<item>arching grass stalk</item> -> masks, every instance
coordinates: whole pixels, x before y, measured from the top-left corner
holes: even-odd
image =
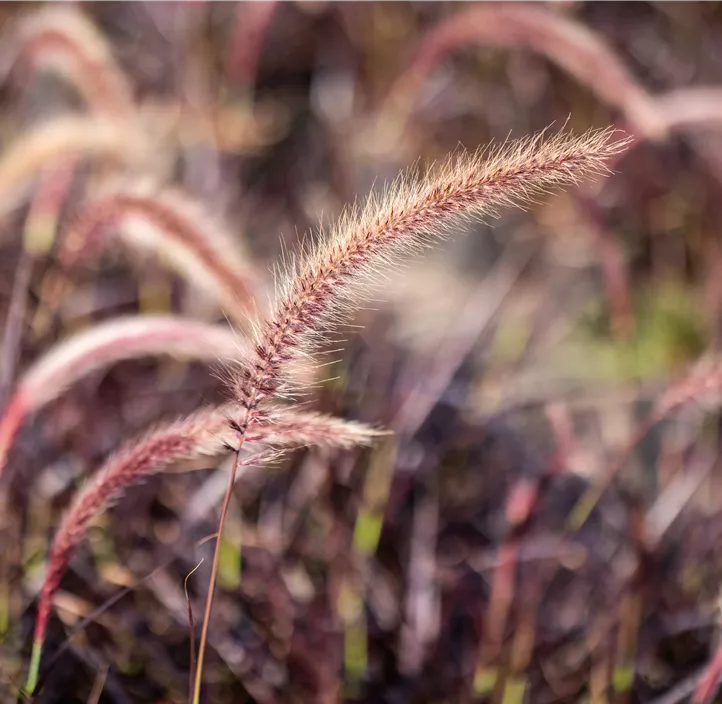
[[[226,313],[239,325],[243,325],[255,308],[260,286],[250,261],[239,252],[236,240],[219,221],[208,213],[186,193],[135,186],[131,187],[108,187],[85,202],[69,224],[60,247],[59,259],[66,268],[79,259],[88,260],[105,248],[109,232],[115,231],[131,250],[159,255],[191,283],[208,293],[223,306]]]
[[[605,171],[605,161],[627,145],[628,139],[614,139],[614,130],[600,130],[577,136],[561,134],[546,139],[544,134],[506,144],[502,148],[454,155],[439,167],[422,176],[414,171],[401,176],[380,194],[372,194],[363,206],[348,209],[329,233],[322,233],[317,242],[306,246],[297,260],[293,259],[282,277],[278,299],[271,315],[256,327],[252,361],[239,364],[235,380],[237,400],[244,413],[237,425],[236,452],[243,447],[250,427],[265,417],[264,403],[286,395],[293,387],[293,364],[312,353],[329,330],[349,316],[368,295],[371,283],[391,264],[398,263],[449,234],[460,221],[494,215],[501,206],[527,203],[551,189],[575,184],[581,177]],[[228,505],[234,482],[234,465],[221,512],[197,662],[193,702],[199,704],[204,657],[215,588],[220,547]]]
[[[0,476],[2,476],[9,450],[19,429],[28,416],[40,410],[59,396],[70,386],[89,375],[124,360],[153,356],[166,356],[217,363],[219,359],[230,359],[247,353],[242,339],[228,327],[200,322],[178,316],[160,315],[122,317],[93,326],[63,340],[34,362],[18,380],[9,403],[0,416]]]

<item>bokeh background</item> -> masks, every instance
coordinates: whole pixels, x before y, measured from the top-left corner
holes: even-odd
[[[224,314],[158,258],[110,245],[93,261],[62,266],[56,255],[66,224],[91,189],[107,179],[178,187],[224,223],[267,291],[273,292],[274,265],[320,223],[332,223],[345,206],[413,164],[533,133],[614,125],[636,139],[607,178],[456,232],[436,251],[390,272],[378,296],[334,342],[308,403],[315,409],[391,428],[395,434],[367,451],[297,451],[239,481],[229,517],[205,674],[208,702],[685,702],[703,679],[713,688],[722,564],[721,430],[714,375],[701,398],[642,434],[646,417],[690,369],[715,369],[722,308],[722,7],[717,3],[656,2],[443,3],[428,2],[107,3],[65,5],[95,24],[131,86],[134,116],[153,148],[125,166],[80,154],[56,198],[53,164],[0,192],[0,321],[3,325],[0,378],[4,404],[23,369],[70,334],[120,315],[171,312],[222,322]],[[219,461],[157,476],[130,491],[97,522],[77,552],[56,600],[37,702],[186,702],[191,638],[184,586],[198,620],[207,586],[212,543],[227,466]],[[226,397],[223,378],[204,365],[147,358],[124,362],[75,384],[23,427],[11,451],[2,486],[0,605],[0,689],[3,701],[15,701],[27,667],[36,596],[49,540],[76,487],[121,443],[156,423]],[[3,3],[0,49],[0,160],[35,127],[73,113],[92,114],[97,88],[68,81],[60,60],[24,51],[22,28],[43,5]],[[44,248],[33,247],[33,206],[44,192],[54,239]],[[593,496],[591,515],[579,529],[569,520],[581,497]],[[132,148],[134,128],[117,127]]]

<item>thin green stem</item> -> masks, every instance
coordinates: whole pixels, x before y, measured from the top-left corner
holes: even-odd
[[[35,641],[33,645],[28,675],[25,687],[25,692],[28,694],[32,694],[37,686],[39,675],[39,669],[43,643]]]

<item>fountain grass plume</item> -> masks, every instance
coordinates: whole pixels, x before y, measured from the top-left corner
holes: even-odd
[[[605,162],[627,146],[629,139],[618,136],[615,130],[603,129],[575,136],[562,133],[547,138],[546,133],[472,153],[460,152],[421,176],[416,169],[401,176],[379,194],[371,194],[363,205],[349,208],[329,232],[321,232],[317,242],[307,245],[299,257],[292,259],[282,274],[276,303],[269,318],[255,326],[253,361],[240,363],[235,371],[236,398],[243,412],[236,425],[237,435],[234,448],[238,454],[252,425],[261,421],[266,413],[259,405],[292,391],[292,370],[295,362],[313,353],[326,334],[346,318],[368,297],[377,278],[392,264],[400,263],[447,235],[464,220],[494,216],[502,206],[527,204],[552,189],[572,185],[587,176],[606,172]],[[231,470],[220,518],[199,646],[192,703],[199,704],[204,659],[220,554],[220,543],[236,471],[236,463]]]
[[[75,8],[51,5],[27,14],[20,23],[16,35],[14,64],[55,72],[69,80],[93,112],[117,119],[129,119],[134,111],[132,90],[123,72],[117,64],[107,41],[90,20]]]
[[[409,115],[416,95],[427,76],[445,55],[463,45],[471,43],[525,49],[539,53],[568,73],[588,88],[604,103],[619,110],[624,116],[630,128],[641,138],[660,139],[667,136],[667,125],[655,101],[603,36],[577,21],[536,3],[491,3],[471,4],[441,21],[422,36],[412,60],[390,89],[381,113],[387,115],[397,110],[397,123],[401,129]]]
[[[228,327],[200,322],[176,316],[150,315],[119,318],[97,325],[74,335],[54,346],[27,369],[18,382],[8,405],[0,418],[0,477],[6,462],[7,454],[19,428],[27,417],[39,410],[63,393],[68,387],[90,374],[123,360],[159,355],[217,363],[246,356],[250,353],[242,338]]]
[[[373,290],[375,281],[390,265],[404,260],[451,233],[454,227],[469,219],[497,216],[502,206],[528,204],[538,196],[555,188],[576,184],[582,177],[605,172],[605,160],[626,147],[628,140],[605,128],[576,137],[561,133],[547,138],[543,134],[472,153],[461,152],[421,177],[416,169],[401,176],[379,194],[371,194],[364,205],[349,208],[329,232],[321,232],[318,239],[293,259],[282,274],[276,305],[270,317],[255,329],[254,364],[242,367],[236,378],[237,397],[241,406],[248,409],[250,422],[261,400],[283,393],[291,380],[288,373],[292,362],[312,352],[327,332],[349,316]]]
[[[188,280],[212,295],[235,321],[243,323],[253,311],[260,286],[249,260],[239,252],[238,243],[215,218],[211,216],[187,194],[167,189],[163,191],[142,185],[131,187],[111,186],[86,201],[66,228],[58,256],[63,266],[70,266],[78,259],[87,259],[104,247],[107,232],[114,229],[132,251],[152,251],[168,262]]]
[[[51,546],[47,570],[40,593],[33,645],[33,656],[26,689],[31,693],[36,685],[42,647],[55,593],[66,570],[73,551],[82,538],[93,518],[103,512],[130,486],[179,462],[205,456],[212,457],[230,452],[237,433],[238,416],[243,412],[235,403],[203,409],[185,417],[160,426],[137,440],[130,441],[109,459],[77,493],[62,519]],[[246,441],[276,448],[315,445],[339,448],[367,445],[385,432],[366,425],[316,413],[301,412],[294,409],[284,409],[269,414],[263,423],[256,424]],[[274,455],[262,452],[240,460],[240,467],[266,462]]]
[[[124,133],[110,120],[80,116],[67,116],[54,119],[40,124],[10,143],[0,159],[0,193],[3,204],[0,213],[6,213],[17,205],[19,198],[45,167],[76,157],[89,157],[105,159],[116,164],[127,164],[143,158],[145,151],[137,133]]]

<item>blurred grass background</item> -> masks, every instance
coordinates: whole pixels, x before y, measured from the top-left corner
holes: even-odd
[[[566,519],[585,489],[609,467],[662,389],[704,354],[717,355],[721,319],[722,115],[651,141],[584,84],[532,49],[466,41],[439,57],[410,100],[387,99],[430,31],[449,18],[485,3],[108,3],[79,5],[105,35],[131,84],[145,127],[158,137],[149,170],[156,181],[181,187],[224,220],[272,290],[272,265],[320,222],[332,222],[344,206],[413,163],[547,128],[581,130],[613,123],[636,134],[639,142],[606,181],[456,234],[439,252],[391,273],[373,309],[362,310],[312,398],[314,408],[390,427],[396,435],[371,450],[334,454],[314,450],[295,452],[274,468],[252,473],[237,487],[225,543],[205,676],[208,702],[686,702],[718,640],[717,604],[722,574],[722,496],[719,413],[690,412],[646,435],[580,531],[569,531]],[[225,470],[211,466],[202,471],[161,475],[132,490],[97,524],[76,555],[57,599],[39,702],[183,702],[187,696],[190,639],[183,580],[205,558],[186,583],[197,619],[207,584],[212,543],[198,544],[215,529]],[[35,597],[50,534],[75,488],[117,445],[155,422],[223,398],[222,382],[200,364],[147,360],[126,362],[77,384],[24,428],[11,454],[2,515],[0,595],[0,687],[4,701],[16,701],[27,663]],[[96,264],[62,269],[51,251],[29,260],[23,245],[29,207],[7,211],[0,222],[0,321],[11,320],[11,300],[24,300],[18,334],[3,337],[4,399],[19,371],[69,333],[117,315],[168,311],[223,320],[160,261],[109,249]],[[605,40],[638,83],[653,96],[694,85],[722,89],[722,9],[719,3],[550,2],[534,6],[587,27]],[[85,108],[75,90],[51,71],[6,72],[0,90],[0,139],[6,147],[37,122]],[[58,233],[99,170],[83,163],[60,214]],[[13,22],[33,5],[0,5],[6,36],[13,38]],[[692,486],[691,498],[678,508],[673,499]]]

